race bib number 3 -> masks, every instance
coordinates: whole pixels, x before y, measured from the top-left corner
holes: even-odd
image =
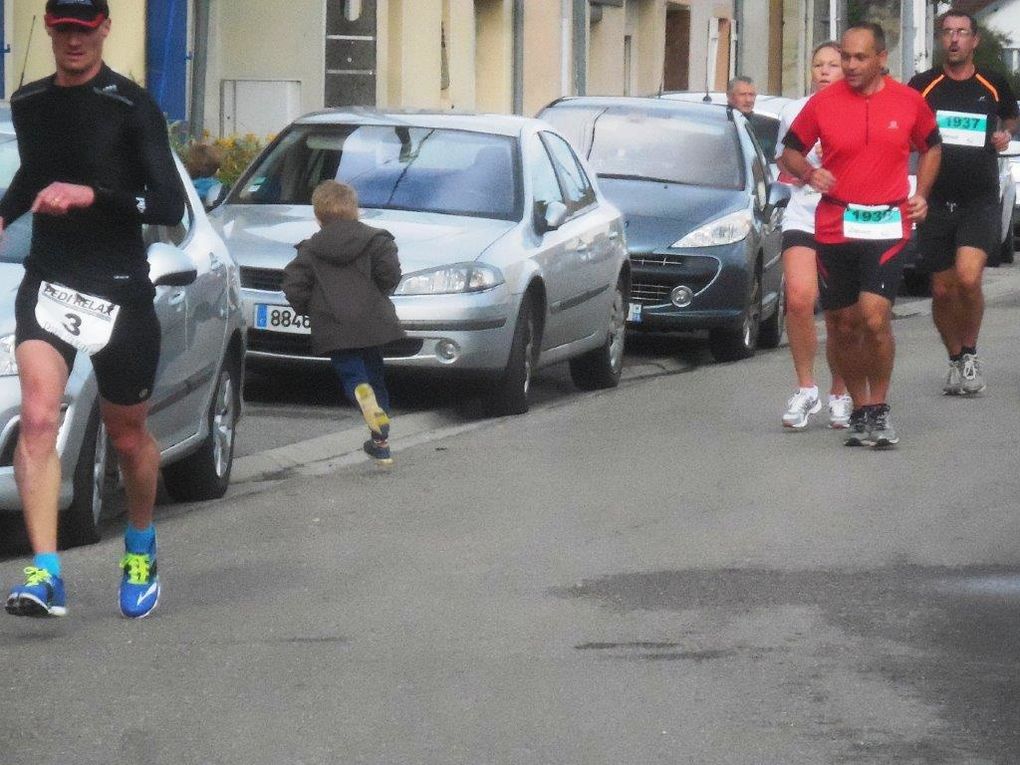
[[[987,115],[981,114],[943,110],[937,110],[936,119],[943,142],[947,144],[981,148],[985,146],[988,121]]]
[[[898,207],[880,206],[868,206],[849,204],[843,213],[843,234],[847,239],[870,240],[890,240],[903,238],[903,222],[901,212]]]
[[[106,346],[110,339],[120,307],[109,300],[84,293],[53,283],[42,281],[39,288],[35,317],[40,326],[81,351],[93,355]]]

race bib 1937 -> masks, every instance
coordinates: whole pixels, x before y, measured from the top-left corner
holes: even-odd
[[[903,221],[899,207],[885,205],[871,206],[848,204],[844,212],[843,219],[843,235],[849,239],[879,240],[903,239]]]
[[[936,119],[943,142],[947,144],[980,148],[985,146],[988,117],[984,114],[961,112],[946,110],[937,110]]]
[[[93,355],[106,346],[110,339],[120,307],[109,300],[84,293],[58,284],[41,281],[35,311],[36,320],[42,328],[89,355]]]

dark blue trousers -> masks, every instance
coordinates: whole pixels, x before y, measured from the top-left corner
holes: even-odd
[[[385,384],[383,360],[380,347],[369,347],[332,352],[330,358],[332,365],[340,378],[342,387],[349,400],[357,406],[354,390],[359,384],[368,383],[373,389],[378,405],[389,414],[390,406],[389,395]]]

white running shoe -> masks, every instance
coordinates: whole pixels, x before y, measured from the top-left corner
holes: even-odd
[[[829,427],[833,429],[846,429],[849,425],[850,416],[853,409],[853,402],[849,394],[845,393],[841,395],[829,395],[828,403],[829,419]]]
[[[791,396],[787,403],[787,409],[782,418],[783,426],[788,428],[801,429],[807,425],[809,416],[820,411],[821,405],[816,389],[812,390],[800,388]]]
[[[985,390],[986,386],[982,373],[980,361],[975,354],[964,353],[960,363],[960,376],[961,380],[960,387],[961,393],[965,395],[974,395]]]
[[[961,385],[962,381],[961,375],[962,362],[949,360],[949,368],[943,390],[943,394],[954,396],[963,394]]]

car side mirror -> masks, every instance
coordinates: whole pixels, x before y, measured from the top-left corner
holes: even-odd
[[[777,182],[772,182],[769,186],[766,205],[768,210],[786,207],[791,199],[791,189],[785,184]]]
[[[162,242],[157,242],[149,246],[147,254],[149,265],[149,276],[154,286],[163,286],[178,287],[190,285],[197,277],[197,270],[193,262],[183,251],[176,247]]]
[[[544,205],[544,211],[542,208],[542,203],[537,203],[535,212],[536,224],[536,228],[539,234],[543,234],[560,228],[566,220],[568,213],[567,207],[561,201],[553,201]]]

